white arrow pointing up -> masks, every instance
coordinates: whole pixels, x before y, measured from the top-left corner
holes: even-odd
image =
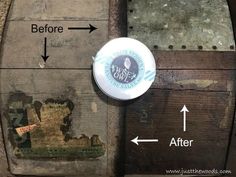
[[[186,106],[185,104],[180,112],[183,112],[183,131],[186,132],[186,112],[190,112],[189,111]]]
[[[137,137],[131,140],[131,142],[136,143],[134,144],[139,145],[139,143],[143,142],[144,143],[157,142],[158,142],[158,139],[137,139],[139,138],[137,135]]]

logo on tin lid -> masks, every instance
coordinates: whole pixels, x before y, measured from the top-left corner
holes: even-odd
[[[105,67],[105,71],[107,78],[114,87],[125,89],[129,89],[134,87],[142,80],[145,68],[143,62],[138,55],[130,51],[126,50],[115,54],[115,55],[109,57],[106,61]]]
[[[122,55],[124,56],[119,56],[113,60],[112,64],[111,65],[111,72],[112,76],[116,81],[121,83],[126,84],[131,82],[137,78],[139,72],[139,68],[137,63],[132,57],[127,55]]]

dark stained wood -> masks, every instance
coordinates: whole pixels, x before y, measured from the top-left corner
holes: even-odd
[[[233,91],[235,83],[234,84],[236,72],[235,70],[158,70],[157,73],[156,79],[153,84],[151,88],[156,88],[184,90],[189,89],[193,90],[212,91]]]
[[[224,169],[229,135],[234,111],[234,96],[229,92],[213,92],[191,91],[179,91],[156,89],[151,89],[143,96],[127,105],[126,124],[127,128],[126,153],[126,174],[165,174],[165,170],[172,169],[215,169]],[[193,146],[189,148],[168,147],[172,137],[176,138],[180,137],[194,140]],[[159,138],[159,143],[142,143],[138,146],[129,141],[137,136],[144,138]],[[190,111],[187,115],[187,132],[183,134],[182,125],[182,114],[179,112],[185,103]]]
[[[109,0],[109,25],[108,23],[109,29],[109,37],[110,39],[122,37],[126,37],[127,35],[127,14],[126,12],[127,8],[127,1],[125,0]]]
[[[216,69],[236,69],[236,56],[234,51],[230,52],[216,52],[194,51],[153,51],[153,53],[156,59],[157,67],[159,69],[205,69],[209,70]]]
[[[234,123],[234,126],[232,134],[230,146],[229,151],[228,157],[227,168],[229,170],[231,170],[231,174],[230,176],[234,177],[236,173],[235,164],[236,166],[236,120]]]
[[[236,55],[235,50],[233,47],[230,52],[208,51],[190,51],[186,50],[180,51],[165,51],[153,50],[157,65],[157,76],[151,89],[143,96],[128,103],[126,114],[126,132],[127,136],[126,143],[126,174],[156,174],[165,174],[167,169],[200,169],[207,170],[216,169],[223,170],[226,166],[227,155],[232,124],[234,115],[235,103],[235,83]],[[168,146],[172,137],[179,138],[194,139],[195,143],[192,148],[173,148]],[[227,169],[234,169],[236,164],[235,145],[235,131],[232,139]],[[137,146],[133,143],[129,141],[137,136],[144,138],[158,138],[160,141],[156,144],[141,144]],[[187,115],[187,132],[183,134],[182,125],[182,114],[179,112],[185,103],[190,111]],[[230,7],[234,30],[236,29],[236,0],[228,0]],[[232,177],[236,174],[233,170]]]

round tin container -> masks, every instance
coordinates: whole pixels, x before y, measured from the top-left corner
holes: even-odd
[[[94,59],[93,68],[93,72],[94,78],[99,88],[107,95],[115,99],[122,100],[128,100],[136,98],[140,96],[146,92],[150,87],[155,79],[156,73],[156,67],[155,60],[151,52],[145,45],[138,41],[134,39],[128,38],[118,38],[110,41],[99,51]]]

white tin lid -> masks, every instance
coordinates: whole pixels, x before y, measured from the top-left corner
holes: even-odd
[[[94,59],[93,68],[93,72],[94,78],[99,88],[107,95],[115,99],[122,100],[128,100],[136,98],[140,96],[146,92],[150,87],[155,79],[156,73],[156,67],[155,60],[151,52],[145,45],[138,41],[134,39],[128,38],[118,38],[110,41],[99,51]]]

